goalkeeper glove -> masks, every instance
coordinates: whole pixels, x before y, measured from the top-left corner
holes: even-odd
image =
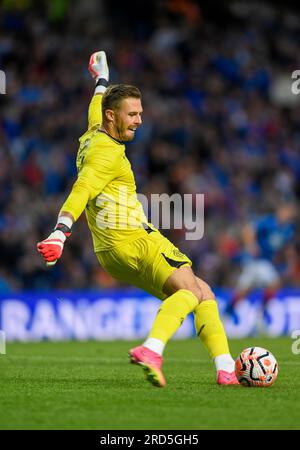
[[[109,71],[107,63],[106,55],[104,51],[99,51],[92,54],[90,58],[89,65],[89,71],[91,75],[94,79],[96,83],[96,88],[95,93],[104,93],[108,85],[109,75]]]
[[[53,232],[50,234],[48,238],[42,241],[37,244],[37,249],[47,263],[47,266],[53,266],[61,256],[66,238],[71,235],[71,229],[66,225],[62,223],[58,223],[55,228]]]

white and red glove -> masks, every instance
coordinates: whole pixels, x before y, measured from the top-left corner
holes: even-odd
[[[49,236],[49,237],[42,241],[37,244],[37,250],[42,256],[48,266],[52,266],[56,264],[57,260],[61,257],[63,251],[64,243],[67,237],[71,236],[71,229],[66,225],[62,223],[58,223],[55,228],[53,232]]]
[[[108,85],[109,75],[109,69],[107,63],[106,55],[104,51],[98,51],[91,55],[88,68],[91,75],[94,79],[96,83],[96,88],[95,93],[104,93]]]

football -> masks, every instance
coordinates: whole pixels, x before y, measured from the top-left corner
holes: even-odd
[[[278,364],[273,354],[269,351],[260,347],[250,347],[243,350],[236,360],[235,363],[235,369],[236,375],[240,384],[250,387],[270,387],[275,381],[278,374]]]

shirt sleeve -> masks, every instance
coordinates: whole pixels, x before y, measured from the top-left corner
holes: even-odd
[[[102,94],[97,94],[93,96],[89,106],[88,115],[88,129],[90,129],[97,125],[101,126],[102,120]]]
[[[61,211],[67,212],[71,213],[75,221],[80,217],[88,202],[100,194],[107,184],[115,178],[119,165],[121,159],[121,155],[119,151],[112,147],[106,147],[95,145],[87,153],[77,179],[73,186],[72,190],[66,201],[62,206]]]

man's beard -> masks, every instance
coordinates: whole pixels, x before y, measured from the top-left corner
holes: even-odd
[[[119,140],[123,142],[128,142],[133,140],[135,136],[135,133],[131,131],[131,132],[128,133],[129,129],[128,128],[124,129],[121,131],[121,128],[117,128],[118,133],[119,137]]]

